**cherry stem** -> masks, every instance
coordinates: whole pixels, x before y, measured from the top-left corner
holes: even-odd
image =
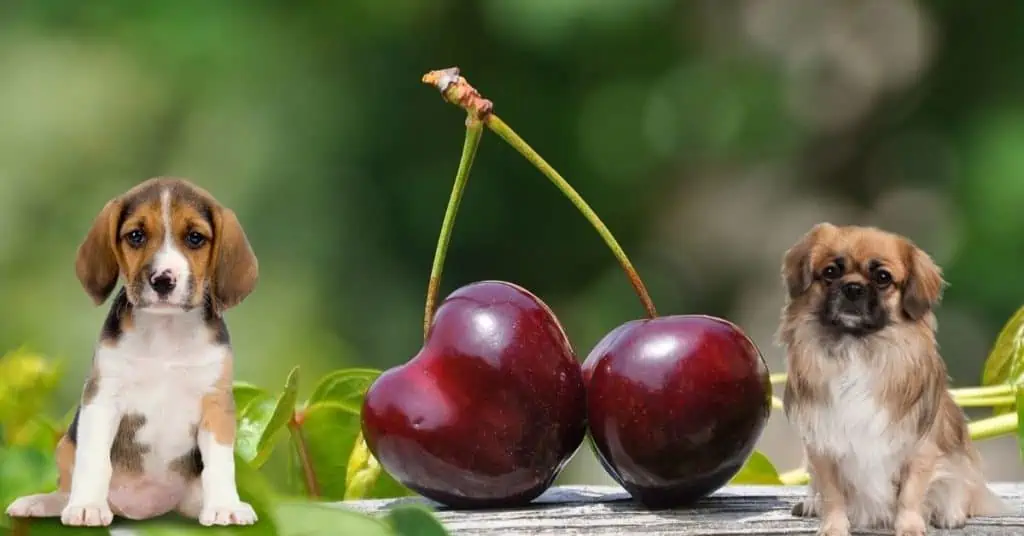
[[[459,205],[468,180],[469,174],[483,130],[481,121],[471,115],[466,119],[466,133],[460,161],[439,234],[432,265],[425,302],[423,327],[425,340],[432,321],[446,255]]]
[[[618,261],[629,279],[649,318],[655,318],[657,314],[655,307],[642,280],[626,254],[612,234],[597,215],[569,183],[516,133],[493,112],[493,103],[486,99],[461,76],[457,67],[432,71],[423,76],[422,81],[435,86],[442,94],[445,100],[466,110],[470,117],[484,122],[490,130],[498,135],[516,150],[548,178],[576,207],[600,235]]]
[[[300,464],[302,468],[305,482],[305,486],[310,497],[317,498],[320,496],[320,492],[315,472],[309,454],[307,445],[299,419],[294,414],[288,425],[292,440],[297,452]]]

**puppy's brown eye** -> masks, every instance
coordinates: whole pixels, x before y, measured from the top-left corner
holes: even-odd
[[[879,269],[874,272],[873,277],[874,282],[877,286],[882,287],[888,286],[892,282],[892,278],[891,273],[883,269]]]
[[[136,229],[131,231],[124,235],[124,239],[127,241],[129,245],[135,248],[141,247],[145,243],[146,239],[146,235],[141,229]]]
[[[206,237],[199,233],[195,231],[190,231],[186,236],[185,241],[188,246],[195,249],[201,247],[206,241]]]
[[[822,272],[823,277],[828,280],[832,280],[838,278],[842,276],[842,269],[839,265],[835,264],[831,264],[826,266]]]

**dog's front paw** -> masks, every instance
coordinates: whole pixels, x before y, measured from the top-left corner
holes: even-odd
[[[240,501],[231,504],[221,505],[214,504],[208,506],[204,505],[201,511],[199,518],[200,523],[205,526],[218,525],[250,525],[255,523],[258,519],[256,513],[249,504]]]
[[[895,532],[896,536],[924,536],[926,533],[926,525],[922,516],[917,512],[906,510],[898,513],[895,524]]]
[[[67,503],[67,495],[59,492],[31,495],[18,498],[9,505],[6,511],[7,515],[14,517],[55,517],[60,516],[63,509]]]
[[[964,528],[967,523],[967,515],[961,510],[949,510],[945,511],[936,511],[931,514],[931,522],[935,527],[943,529],[957,529]]]
[[[850,523],[848,518],[845,514],[839,513],[833,513],[825,517],[818,531],[818,536],[850,536]]]
[[[797,502],[791,509],[791,515],[799,517],[814,517],[818,515],[817,501],[811,496]]]
[[[109,526],[113,520],[113,513],[105,500],[101,502],[85,502],[87,503],[73,502],[69,503],[63,510],[61,514],[61,520],[63,525],[70,526]]]

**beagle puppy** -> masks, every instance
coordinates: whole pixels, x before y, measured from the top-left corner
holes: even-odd
[[[59,476],[57,491],[18,498],[6,510],[11,517],[57,517],[68,526],[108,526],[115,515],[130,519],[145,519],[176,511],[205,525],[247,525],[258,521],[253,508],[240,500],[235,483],[234,450],[235,421],[232,388],[233,355],[223,313],[251,293],[258,280],[258,262],[235,213],[219,204],[208,192],[182,179],[159,177],[145,181],[105,204],[79,248],[76,263],[77,277],[97,306],[106,301],[122,276],[125,282],[110,305],[74,419],[55,449]]]

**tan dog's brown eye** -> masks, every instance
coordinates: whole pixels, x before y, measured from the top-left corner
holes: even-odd
[[[145,243],[146,239],[146,235],[141,229],[136,229],[131,231],[124,235],[124,239],[128,242],[129,245],[135,248],[141,247]]]
[[[827,265],[822,272],[822,276],[827,280],[833,280],[838,278],[842,276],[842,267],[835,263]]]
[[[205,244],[206,240],[206,237],[199,233],[195,231],[190,231],[186,236],[186,244],[193,249],[197,249]]]
[[[890,273],[886,270],[882,269],[877,269],[873,274],[873,279],[876,285],[880,287],[885,287],[892,283],[892,277]]]

